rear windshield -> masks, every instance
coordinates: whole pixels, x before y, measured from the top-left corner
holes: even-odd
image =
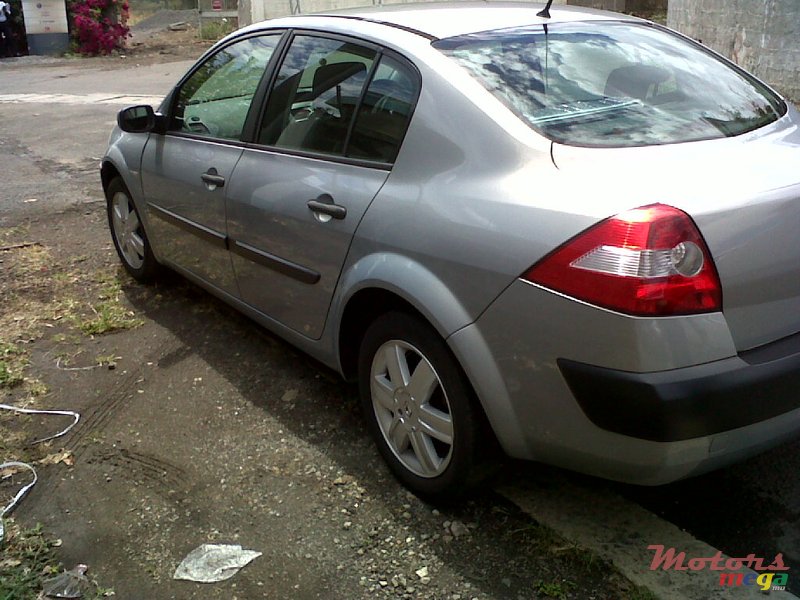
[[[774,93],[749,75],[728,65],[701,47],[666,30],[647,24],[604,21],[531,26],[466,35],[433,42],[436,48],[462,65],[490,91],[537,130],[552,140],[571,145],[618,147],[663,144],[736,136],[773,122],[785,113],[786,106]]]

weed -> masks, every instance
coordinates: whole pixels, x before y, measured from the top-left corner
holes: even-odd
[[[574,587],[574,584],[567,582],[545,582],[539,581],[536,585],[538,592],[546,596],[546,597],[555,598],[562,600],[566,598],[570,589]]]
[[[5,536],[2,548],[3,552],[0,562],[0,600],[25,600],[42,597],[40,593],[44,581],[61,572],[63,568],[56,557],[55,548],[61,545],[61,541],[49,538],[44,534],[41,524],[29,529],[23,529],[11,518],[5,522]],[[115,595],[113,589],[99,587],[95,578],[88,576],[91,586],[82,597],[86,600],[97,600]]]
[[[38,379],[34,378],[26,378],[25,381],[27,385],[27,391],[30,397],[35,398],[44,396],[49,393],[50,389],[45,383]]]
[[[0,388],[12,388],[17,386],[23,382],[23,378],[22,373],[27,362],[26,358],[21,350],[12,344],[8,344],[0,342]]]
[[[234,24],[226,19],[218,20],[202,24],[200,31],[200,38],[204,40],[216,41],[235,30]]]
[[[22,529],[10,518],[6,523],[5,536],[2,559],[0,559],[0,598],[12,600],[21,600],[37,597],[43,580],[55,573],[59,572],[60,566],[55,557],[55,548],[59,542],[45,537],[40,524],[30,529]]]
[[[126,309],[116,301],[102,302],[92,308],[94,316],[86,320],[79,321],[78,325],[81,330],[88,335],[96,335],[114,331],[135,328],[143,323],[140,319],[133,318],[134,313]]]
[[[116,367],[118,359],[122,358],[113,354],[107,355],[99,355],[95,358],[96,364],[102,366],[106,366],[112,369]]]
[[[99,297],[101,301],[91,308],[94,315],[87,319],[76,319],[79,329],[90,336],[114,331],[134,328],[142,324],[143,320],[135,318],[134,313],[126,308],[121,301],[121,285],[117,277],[101,277],[102,288]]]

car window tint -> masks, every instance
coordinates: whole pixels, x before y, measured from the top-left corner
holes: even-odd
[[[269,61],[280,40],[280,34],[245,39],[221,49],[204,62],[180,88],[172,122],[171,129],[208,137],[235,140],[240,140],[250,104]]]
[[[374,50],[339,40],[308,36],[297,36],[293,40],[269,97],[258,140],[262,144],[284,148],[334,154],[342,154],[348,130],[376,55]]]
[[[739,135],[775,121],[787,110],[779,98],[754,78],[732,67],[700,47],[666,30],[642,24],[603,22],[553,24],[546,30],[541,26],[531,26],[473,34],[436,41],[434,46],[464,67],[490,91],[533,127],[551,139],[566,144],[619,147],[675,143]]]
[[[365,95],[357,117],[347,150],[347,155],[351,157],[386,162],[393,162],[398,152],[410,119],[419,89],[417,76],[404,64],[388,56],[383,56]]]

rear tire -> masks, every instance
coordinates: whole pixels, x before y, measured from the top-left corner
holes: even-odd
[[[138,281],[145,282],[152,281],[158,273],[160,266],[154,256],[142,221],[130,194],[120,177],[116,177],[109,184],[106,190],[108,222],[115,248],[125,269]]]
[[[491,471],[495,445],[481,408],[465,375],[444,341],[432,327],[420,319],[405,313],[391,312],[376,319],[367,330],[361,344],[359,358],[359,386],[363,412],[371,433],[383,457],[398,480],[419,496],[438,501],[460,496],[481,482]]]

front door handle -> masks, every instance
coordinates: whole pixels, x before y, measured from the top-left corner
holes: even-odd
[[[218,187],[224,187],[225,182],[225,178],[219,175],[216,169],[212,167],[207,172],[202,174],[201,177],[202,180],[207,186],[212,191]]]
[[[333,198],[328,194],[323,194],[318,197],[307,202],[309,209],[313,211],[319,220],[325,222],[332,218],[341,220],[346,217],[347,211],[345,207],[340,205],[335,204]]]

